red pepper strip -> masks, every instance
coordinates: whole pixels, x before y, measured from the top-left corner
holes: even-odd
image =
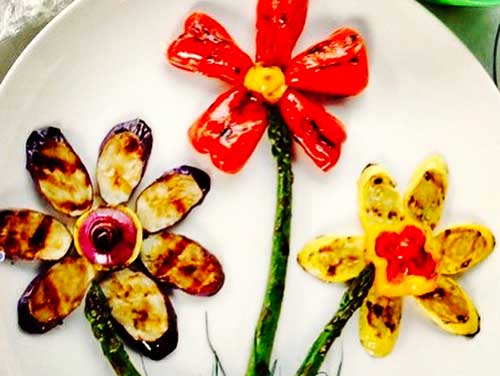
[[[261,62],[266,66],[276,65],[282,67],[287,66],[291,59],[291,54],[297,40],[303,29],[307,13],[308,0],[259,0],[257,7],[256,36],[256,61]]]
[[[433,278],[435,274],[436,264],[430,253],[426,252],[424,247],[426,239],[424,234],[421,230],[414,226],[406,226],[400,234],[393,232],[382,232],[376,239],[375,249],[378,256],[386,259],[388,263],[387,270],[387,278],[389,282],[401,282],[402,278],[407,275],[412,275],[423,276],[428,279]]]
[[[290,87],[312,92],[323,93],[335,96],[344,96],[355,95],[364,89],[368,82],[368,65],[366,49],[363,39],[357,31],[347,28],[343,28],[336,31],[327,39],[311,47],[294,58],[285,72],[287,83]]]
[[[300,94],[295,91],[288,89],[280,100],[279,105],[281,113],[288,127],[293,134],[294,138],[311,158],[317,166],[326,171],[333,167],[336,163],[339,157],[341,149],[341,145],[346,138],[346,134],[342,124],[339,120],[330,114],[320,105],[310,101]]]
[[[195,149],[201,153],[209,154],[215,166],[225,172],[232,173],[238,172],[250,157],[267,126],[267,112],[263,104],[255,98],[241,85],[230,90],[219,96],[216,100],[200,118],[189,128],[189,137]]]
[[[193,72],[199,72],[210,77],[214,77],[233,84],[242,82],[247,71],[253,64],[250,57],[239,48],[227,32],[222,25],[208,15],[201,13],[194,13],[186,20],[185,25],[184,33],[170,45],[167,51],[167,58],[172,65],[185,70]]]

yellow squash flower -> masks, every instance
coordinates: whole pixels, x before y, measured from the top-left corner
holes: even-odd
[[[435,233],[433,232],[441,216],[448,184],[448,173],[446,163],[439,156],[432,156],[421,164],[415,172],[404,198],[399,194],[394,181],[381,165],[369,165],[363,171],[358,183],[359,216],[365,232],[365,236],[320,236],[309,243],[298,253],[298,263],[309,273],[325,282],[344,282],[356,277],[368,263],[373,263],[376,269],[374,284],[360,310],[360,340],[367,352],[374,356],[384,356],[390,353],[398,337],[404,296],[413,296],[433,321],[446,331],[458,335],[474,336],[479,330],[479,316],[470,298],[452,277],[460,274],[482,261],[492,252],[495,244],[494,236],[487,227],[475,224],[456,225]]]

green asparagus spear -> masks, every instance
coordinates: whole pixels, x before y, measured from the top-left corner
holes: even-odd
[[[289,247],[292,201],[292,190],[293,176],[291,160],[292,156],[292,143],[289,131],[276,107],[269,107],[269,121],[268,134],[272,147],[272,153],[276,160],[278,173],[277,200],[270,267],[264,301],[255,331],[253,351],[250,358],[246,374],[248,376],[264,376],[270,374],[270,360],[284,293]]]
[[[355,311],[360,307],[367,295],[373,283],[375,273],[373,264],[369,264],[360,274],[359,276],[352,281],[348,289],[343,296],[338,310],[317,338],[296,374],[296,376],[316,376],[331,346],[336,338],[340,335],[343,328]]]
[[[121,341],[115,332],[111,321],[110,310],[105,296],[97,283],[93,283],[87,293],[85,305],[85,315],[91,326],[95,337],[100,343],[103,352],[113,368],[117,376],[141,376],[130,360]]]

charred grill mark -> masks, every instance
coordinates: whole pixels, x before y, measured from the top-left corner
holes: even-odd
[[[325,136],[322,134],[320,130],[318,125],[315,120],[306,117],[305,121],[309,123],[317,135],[317,136],[320,140],[321,141],[325,143],[331,148],[335,148],[337,147],[336,143],[330,140]]]
[[[129,135],[129,137],[127,137],[126,143],[124,148],[126,152],[132,154],[132,153],[136,153],[141,154],[140,145],[140,143],[136,136],[132,135]]]
[[[32,132],[26,143],[27,168],[37,188],[55,209],[60,210],[67,214],[76,215],[81,213],[67,211],[74,208],[81,211],[90,208],[92,197],[92,189],[89,176],[83,164],[79,158],[58,128],[47,127]],[[70,203],[67,201],[75,201]]]
[[[29,246],[32,252],[36,252],[44,248],[47,237],[48,237],[53,220],[52,217],[44,216],[41,222],[32,236],[29,240]]]
[[[187,209],[183,200],[181,199],[173,199],[170,203],[180,215],[184,215],[182,214],[186,213]]]

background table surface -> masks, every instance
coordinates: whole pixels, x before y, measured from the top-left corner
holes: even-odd
[[[492,78],[496,78],[498,72],[500,77],[499,69],[495,66],[495,41],[497,32],[500,22],[500,7],[476,8],[470,8],[430,5],[431,4],[423,4],[427,9],[437,17],[455,33],[472,52],[485,68]],[[28,26],[14,37],[9,38],[0,42],[0,83],[11,66],[22,51],[33,38],[46,24],[33,26],[33,25]]]

